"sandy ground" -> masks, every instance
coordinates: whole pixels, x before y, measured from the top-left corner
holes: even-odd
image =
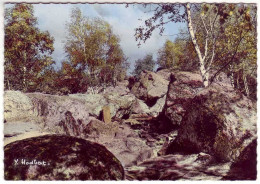
[[[40,126],[35,123],[31,122],[9,122],[4,124],[4,146],[10,143],[15,141],[20,140],[27,138],[39,136],[49,134],[51,134],[52,133],[44,132]]]

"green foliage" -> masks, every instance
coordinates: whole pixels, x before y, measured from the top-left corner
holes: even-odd
[[[135,61],[135,67],[133,72],[131,73],[134,75],[139,76],[143,70],[153,71],[154,70],[155,62],[153,59],[153,58],[152,54],[150,54],[146,55],[143,59],[139,59]]]
[[[118,36],[113,33],[112,28],[108,23],[103,20],[99,18],[91,18],[83,16],[79,8],[73,8],[71,15],[71,20],[66,24],[67,30],[67,35],[65,47],[65,51],[68,59],[68,63],[71,68],[65,67],[68,64],[64,64],[63,70],[64,70],[68,78],[74,78],[74,75],[81,76],[78,80],[79,89],[83,83],[82,80],[86,77],[90,78],[88,81],[90,86],[93,86],[110,83],[118,80],[118,72],[121,71],[126,70],[125,66],[123,66],[127,63],[123,52],[119,44],[120,40]]]
[[[157,63],[159,67],[166,68],[170,68],[175,69],[192,71],[197,69],[197,57],[192,44],[191,40],[186,38],[182,36],[178,36],[176,40],[173,42],[167,39],[163,47],[158,52]]]
[[[17,4],[12,8],[6,10],[5,17],[5,23],[4,27],[5,35],[5,40],[4,44],[5,48],[4,54],[5,60],[4,64],[5,70],[5,89],[14,90],[31,91],[35,91],[38,85],[38,81],[44,70],[54,63],[50,55],[54,50],[53,45],[53,39],[48,32],[42,32],[36,27],[37,23],[37,20],[34,16],[33,6],[29,4]]]
[[[210,72],[212,78],[208,81],[213,82],[215,77],[222,71],[226,72],[230,77],[233,82],[234,87],[238,89],[246,95],[256,99],[256,54],[257,50],[256,43],[257,34],[256,29],[256,5],[252,4],[201,4],[192,4],[191,9],[187,8],[187,4],[155,4],[151,5],[150,12],[151,18],[144,20],[145,26],[136,27],[136,39],[139,43],[144,42],[151,37],[154,30],[159,29],[161,35],[164,31],[164,26],[170,22],[190,22],[193,29],[188,29],[194,33],[192,45],[190,39],[182,39],[180,35],[176,40],[181,40],[185,43],[179,46],[176,41],[172,43],[166,42],[164,46],[158,53],[158,64],[163,67],[176,67],[181,69],[185,68],[189,70],[193,68],[201,70],[202,79],[204,74],[207,81],[207,76]],[[191,15],[191,21],[187,16],[188,10]],[[195,65],[186,63],[194,63],[194,61],[200,61]],[[194,51],[196,47],[196,53]]]

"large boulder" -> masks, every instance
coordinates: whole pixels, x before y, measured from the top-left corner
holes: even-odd
[[[125,123],[120,124],[117,122],[111,122],[110,124],[106,124],[98,120],[92,120],[87,127],[87,134],[86,139],[96,142],[103,145],[116,156],[123,166],[132,166],[147,159],[155,156],[156,154],[153,148],[149,147],[146,143],[145,139],[140,138],[139,133],[132,129]]]
[[[5,180],[120,180],[124,179],[124,171],[122,166],[116,157],[103,146],[89,141],[69,136],[51,135],[47,135],[38,137],[26,139],[14,142],[5,146],[4,151],[5,156],[4,161]]]
[[[166,99],[166,95],[162,96],[164,97],[158,99],[155,104],[151,107],[148,106],[143,100],[137,99],[136,100],[133,105],[132,109],[132,113],[137,114],[145,114],[150,115],[154,117],[157,117],[162,111],[165,104]]]
[[[163,115],[167,118],[168,118],[172,125],[180,125],[185,114],[187,109],[186,107],[190,100],[194,98],[195,94],[202,89],[203,85],[201,78],[201,77],[198,73],[184,72],[178,72],[176,71],[175,73],[171,73],[170,78],[170,82],[167,94],[166,101],[163,111]]]
[[[137,98],[142,100],[150,107],[154,105],[159,98],[161,98],[167,93],[169,81],[168,81],[161,76],[153,72],[147,71],[143,71],[140,76],[140,77],[139,81],[135,82],[135,83],[131,89],[131,91]]]
[[[135,100],[135,96],[131,94],[128,88],[123,85],[118,86],[114,87],[109,87],[103,92],[99,94],[73,94],[69,95],[70,98],[80,100],[85,103],[89,110],[90,115],[100,119],[100,115],[104,106],[109,106],[109,107],[111,111],[111,117],[114,118],[121,118],[125,115],[127,115],[131,113],[132,108],[132,104],[133,104]]]
[[[224,180],[256,180],[257,178],[257,139],[254,139],[243,151],[240,155],[234,162],[231,166],[230,170],[227,175],[222,178]]]
[[[90,122],[89,110],[87,106],[80,100],[72,99],[67,96],[63,96],[49,95],[38,93],[30,93],[26,94],[31,100],[33,104],[34,110],[38,117],[41,117],[46,131],[74,136],[84,137],[87,124]]]
[[[28,120],[33,118],[31,117],[34,117],[33,105],[29,97],[28,97],[23,93],[19,91],[5,91],[4,94],[4,116],[5,122],[10,122],[19,120],[23,120],[27,121]]]
[[[222,161],[234,161],[241,153],[252,141],[256,136],[256,107],[254,103],[242,94],[234,90],[232,86],[225,80],[220,79],[208,87],[194,93],[184,96],[185,93],[191,93],[188,91],[182,92],[184,101],[184,104],[182,112],[180,127],[178,131],[178,135],[169,148],[168,153],[187,151],[188,152],[204,152],[213,155],[218,159]],[[195,92],[196,89],[190,88]]]

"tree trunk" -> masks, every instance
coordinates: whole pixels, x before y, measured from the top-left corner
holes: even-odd
[[[231,77],[230,78],[232,87],[235,88],[234,76],[233,67],[231,64],[230,67]]]
[[[199,47],[199,45],[197,43],[195,35],[192,24],[191,14],[190,9],[190,4],[188,3],[187,2],[186,7],[188,22],[188,27],[189,31],[192,41],[193,44],[199,60],[200,71],[202,78],[204,87],[207,87],[209,84],[209,74],[208,70],[206,70],[205,66],[205,62],[204,62],[206,57],[204,56],[203,58]]]
[[[23,91],[26,92],[27,90],[27,84],[26,77],[27,67],[26,69],[27,57],[26,52],[23,53],[24,59],[23,74],[23,80],[22,78],[23,87]]]
[[[246,94],[246,95],[248,98],[250,94],[247,80],[246,75],[243,74],[243,78],[244,86]]]
[[[237,89],[241,88],[240,87],[239,80],[239,73],[238,71],[236,83]]]
[[[10,84],[9,79],[5,80],[8,82],[6,82],[7,84],[7,89],[10,90]]]

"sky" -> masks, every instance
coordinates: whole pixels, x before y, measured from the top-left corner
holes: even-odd
[[[61,62],[66,59],[66,55],[64,51],[64,42],[66,38],[66,30],[65,25],[70,19],[71,11],[73,7],[79,7],[81,10],[84,16],[91,17],[98,17],[108,22],[112,27],[114,33],[120,37],[120,44],[127,58],[130,63],[130,67],[128,72],[133,70],[135,61],[142,58],[148,54],[153,54],[153,58],[156,60],[158,51],[163,45],[167,39],[174,40],[180,28],[186,28],[186,23],[170,23],[166,25],[163,36],[159,36],[159,30],[154,31],[152,37],[139,47],[137,46],[138,42],[136,41],[134,36],[135,32],[135,28],[137,28],[141,25],[144,25],[144,21],[152,15],[147,13],[148,9],[144,9],[141,5],[130,5],[127,9],[125,4],[34,4],[34,15],[38,20],[38,26],[41,31],[49,31],[50,35],[54,37],[54,47],[55,49],[52,56],[56,63],[56,69],[60,68]],[[9,4],[5,4],[5,8],[14,6]]]

